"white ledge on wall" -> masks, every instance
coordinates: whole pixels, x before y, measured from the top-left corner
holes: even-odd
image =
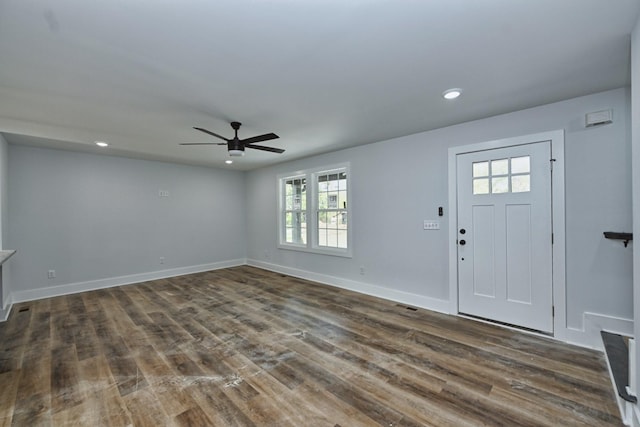
[[[633,320],[595,313],[585,312],[583,315],[583,329],[567,327],[561,334],[557,334],[556,338],[565,342],[602,351],[604,351],[604,346],[601,338],[600,331],[605,331],[618,334],[625,336],[633,336]]]

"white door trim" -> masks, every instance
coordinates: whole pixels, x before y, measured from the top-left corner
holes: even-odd
[[[448,149],[448,184],[449,260],[450,314],[458,314],[458,266],[456,241],[457,237],[457,178],[456,163],[457,155],[467,153],[519,145],[542,141],[551,141],[552,158],[556,160],[553,164],[552,185],[552,218],[554,238],[552,263],[553,261],[553,302],[555,310],[554,323],[554,337],[561,340],[566,340],[566,288],[565,257],[565,214],[564,151],[564,130],[552,131],[453,147]]]

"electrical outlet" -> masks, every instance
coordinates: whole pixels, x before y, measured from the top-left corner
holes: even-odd
[[[268,250],[264,250],[264,258],[266,259],[270,259],[270,251]]]
[[[165,257],[160,257],[159,260],[160,260],[160,264],[164,264],[165,262]]]
[[[48,279],[52,279],[56,277],[56,273],[55,270],[48,270]]]
[[[364,266],[360,266],[360,274],[363,275],[365,274],[365,268]]]
[[[424,230],[438,230],[440,229],[440,225],[439,221],[428,220],[424,220],[423,227]]]
[[[159,197],[169,197],[169,191],[167,190],[159,190]]]

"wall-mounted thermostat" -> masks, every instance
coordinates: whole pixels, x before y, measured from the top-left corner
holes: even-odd
[[[585,119],[585,123],[586,127],[590,127],[612,123],[612,109],[607,109],[609,110],[604,110],[595,112],[587,113]]]

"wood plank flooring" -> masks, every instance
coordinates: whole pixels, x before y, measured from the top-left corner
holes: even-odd
[[[363,426],[594,426],[621,425],[603,354],[457,317],[421,310],[413,311],[395,303],[251,267],[243,266],[14,305],[9,321],[0,324],[0,426],[321,426],[340,427]]]

